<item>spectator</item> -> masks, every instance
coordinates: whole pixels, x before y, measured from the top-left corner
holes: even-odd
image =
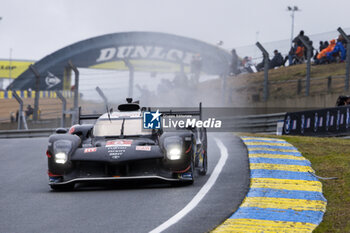
[[[325,47],[324,48],[324,43],[325,42],[321,41],[319,43],[319,51],[322,51]]]
[[[15,122],[16,120],[16,114],[13,112],[11,112],[10,115],[10,119],[11,123]]]
[[[318,59],[318,57],[317,59],[319,53],[323,50],[329,46],[329,45],[328,41],[320,41],[319,44],[319,49],[320,50],[316,51],[316,53],[313,58],[315,62],[316,64]]]
[[[264,70],[265,60],[265,55],[264,57],[261,63],[260,63],[256,66],[257,70],[257,71],[261,71]],[[270,63],[270,59],[268,59],[268,63]]]
[[[339,96],[336,102],[336,106],[341,106],[350,105],[350,97],[348,96]]]
[[[27,108],[25,112],[26,118],[28,118],[33,115],[34,111],[34,110],[31,105],[27,105]]]
[[[230,75],[234,75],[238,74],[238,56],[235,49],[232,49],[231,52],[232,55],[230,67]]]
[[[319,51],[321,51],[329,46],[329,45],[328,41],[324,41],[323,45],[323,49],[321,50]]]
[[[252,58],[247,56],[245,56],[242,61],[241,63],[242,67],[241,65],[239,72],[240,70],[240,73],[253,73],[257,72],[257,70],[255,66],[252,61]]]
[[[320,52],[317,56],[316,61],[315,59],[315,64],[323,64],[328,63],[327,57],[326,57],[329,52],[333,51],[334,48],[336,44],[334,38],[332,41],[331,39],[329,46],[321,51]]]
[[[297,42],[297,44],[295,54],[295,59],[294,63],[296,64],[300,64],[304,62],[305,47],[303,46],[301,41]]]
[[[300,31],[298,36],[294,38],[292,42],[297,43],[295,44],[299,44],[301,43],[302,45],[302,41],[299,39],[302,38],[307,42],[310,41],[309,37],[308,37],[304,35],[304,31],[302,30]]]
[[[336,44],[331,52],[327,52],[326,55],[328,61],[330,62],[334,62],[336,61],[335,57],[340,55],[340,61],[343,62],[345,60],[346,56],[346,51],[343,45],[343,44],[339,38]]]
[[[296,64],[303,60],[303,47],[298,46],[295,44],[290,50],[288,54],[285,58],[284,60],[284,64],[283,65],[285,64],[288,59],[289,64],[287,65],[291,66]],[[296,54],[296,51],[298,51],[298,55],[302,57],[298,57]]]
[[[269,69],[272,69],[276,67],[282,66],[284,64],[284,60],[281,54],[281,53],[278,52],[278,50],[274,50],[274,56],[270,62],[269,65]]]
[[[298,46],[299,46],[303,47],[303,51],[304,53],[302,57],[305,58],[307,57],[307,50],[304,44],[302,43],[301,38],[306,42],[311,42],[308,36],[305,35],[303,30],[302,29],[299,33],[299,35],[293,39],[293,42]],[[303,61],[299,61],[296,63],[300,63],[303,62],[304,59],[301,60]],[[298,57],[301,58],[301,56]]]

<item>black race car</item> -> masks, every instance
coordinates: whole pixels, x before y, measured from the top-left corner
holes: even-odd
[[[63,129],[57,129],[55,134],[50,136],[47,152],[49,184],[53,190],[64,190],[73,189],[76,183],[114,181],[121,181],[128,182],[132,180],[160,180],[171,183],[193,183],[196,170],[201,175],[205,175],[207,171],[207,137],[205,128],[187,127],[168,131],[163,129],[143,129],[143,113],[146,108],[140,109],[139,104],[133,103],[129,98],[128,103],[117,106],[119,111],[110,111],[101,115],[79,115],[79,124],[73,126],[69,130]],[[172,111],[162,112],[162,116],[180,114],[201,117],[201,104],[198,111],[190,111],[176,112]],[[80,124],[81,120],[96,120],[94,124]]]

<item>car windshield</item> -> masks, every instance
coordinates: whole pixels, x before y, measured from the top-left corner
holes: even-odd
[[[152,134],[152,130],[143,129],[143,123],[142,118],[119,118],[117,119],[102,119],[98,120],[94,126],[93,131],[93,135],[97,137],[121,136],[122,130],[124,136],[143,135],[150,135]],[[123,119],[125,119],[124,122],[124,127],[123,124]]]

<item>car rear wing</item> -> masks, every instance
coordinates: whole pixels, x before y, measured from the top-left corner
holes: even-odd
[[[163,115],[186,115],[199,116],[199,119],[202,120],[202,104],[200,101],[198,111],[194,110],[177,110],[161,111],[160,113]],[[81,107],[79,107],[79,111],[78,124],[80,124],[82,120],[97,120],[102,114],[81,114]],[[150,110],[151,112],[151,108],[147,108],[149,112]]]
[[[173,110],[165,111],[161,111],[159,112],[163,115],[184,115],[199,116],[199,119],[202,120],[202,104],[200,101],[198,111],[194,110]],[[150,111],[150,108],[147,109]]]

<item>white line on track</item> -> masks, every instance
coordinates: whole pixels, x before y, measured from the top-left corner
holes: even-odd
[[[212,187],[215,183],[223,168],[228,157],[228,154],[227,149],[224,145],[219,139],[215,138],[214,138],[220,150],[220,154],[221,154],[220,158],[217,164],[209,178],[205,184],[190,202],[180,211],[165,222],[156,228],[149,232],[152,233],[159,233],[165,230],[171,226],[176,223],[189,213],[191,210],[195,208],[198,204],[204,197]]]

